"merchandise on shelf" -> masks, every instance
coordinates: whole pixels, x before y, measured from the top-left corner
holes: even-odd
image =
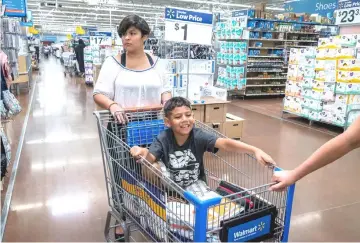
[[[4,17],[6,18],[0,18],[0,24],[1,28],[0,33],[0,42],[1,44],[0,49],[4,51],[8,58],[9,65],[12,70],[12,74],[16,77],[20,76],[19,75],[18,68],[18,59],[21,41],[20,37],[21,33],[20,22],[16,19],[12,18],[8,18]]]
[[[303,99],[300,113],[297,105],[289,98],[284,105],[284,110],[293,112],[306,117],[312,120],[331,124],[342,127],[346,126],[353,122],[360,112],[348,112],[360,105],[360,63],[356,55],[356,48],[358,44],[358,39],[357,35],[344,35],[329,38],[323,38],[319,40],[319,46],[316,52],[315,73],[313,80],[304,76],[303,72],[293,64],[300,63],[301,56],[293,57],[300,52],[291,50],[290,64],[289,66],[288,79],[291,81],[301,82],[302,88],[299,96]],[[289,83],[286,89],[288,95],[294,96],[297,90]],[[307,70],[306,73],[312,73]],[[349,124],[345,124],[348,120]]]

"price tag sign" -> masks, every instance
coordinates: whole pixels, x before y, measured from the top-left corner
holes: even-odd
[[[93,46],[112,46],[112,41],[111,32],[90,32],[90,45]]]
[[[356,24],[360,23],[360,0],[339,0],[338,6],[338,10],[336,12],[336,25],[349,25]]]
[[[213,15],[212,13],[193,11],[183,9],[167,8],[165,10],[165,40],[169,41],[184,42],[194,44],[211,45],[212,36],[213,30]]]
[[[238,22],[239,22],[239,26],[242,28],[247,28],[248,14],[248,10],[240,10],[238,11],[233,11],[232,14],[232,18]]]

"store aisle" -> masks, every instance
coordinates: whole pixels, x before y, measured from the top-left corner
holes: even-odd
[[[94,107],[92,96],[92,88],[87,87],[78,80],[64,78],[61,65],[52,58],[43,63],[42,75],[38,83],[27,131],[6,228],[4,241],[104,241],[103,232],[106,213],[108,209],[102,164],[96,125],[96,121],[92,114]],[[290,239],[294,241],[355,241],[360,239],[360,194],[358,188],[360,181],[359,175],[360,167],[359,161],[360,151],[356,150],[336,163],[311,175],[297,185]],[[245,119],[244,140],[265,150],[284,168],[293,168],[304,160],[317,148],[330,139],[330,135],[231,105],[228,111]]]
[[[42,64],[41,76],[36,88],[32,111],[30,115],[10,210],[5,233],[4,241],[103,241],[103,227],[107,209],[106,191],[103,176],[103,169],[95,119],[92,114],[94,107],[92,99],[92,88],[87,87],[79,80],[65,78],[59,61],[51,58]]]

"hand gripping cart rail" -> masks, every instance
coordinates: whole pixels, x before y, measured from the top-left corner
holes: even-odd
[[[97,119],[107,188],[108,202],[111,209],[108,213],[105,229],[105,236],[107,241],[112,241],[114,236],[114,229],[119,221],[125,230],[125,241],[129,241],[130,232],[135,230],[150,240],[156,242],[238,242],[255,241],[284,242],[288,241],[290,221],[295,185],[289,187],[287,191],[279,193],[269,191],[274,168],[265,167],[260,165],[253,156],[246,154],[217,152],[216,154],[208,153],[204,156],[204,173],[206,177],[206,182],[199,181],[187,188],[181,188],[172,181],[163,166],[156,168],[144,159],[136,162],[129,153],[131,147],[135,145],[148,148],[156,136],[165,128],[160,110],[144,110],[127,111],[129,122],[125,125],[118,125],[107,111],[94,112]],[[203,129],[220,137],[225,136],[200,122],[196,121],[196,127]],[[185,167],[188,157],[182,154],[181,158],[170,158]],[[180,172],[174,176],[189,176]]]

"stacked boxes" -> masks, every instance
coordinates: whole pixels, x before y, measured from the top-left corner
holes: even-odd
[[[284,102],[284,110],[290,112],[295,113],[301,116],[308,117],[309,115],[309,108],[312,107],[315,109],[321,109],[321,102],[317,102],[318,91],[312,90],[313,81],[315,76],[315,61],[316,49],[309,47],[310,48],[298,49],[294,48],[290,50],[289,66],[288,71],[286,87],[285,94],[286,96]]]
[[[359,111],[351,112],[351,110],[360,108],[360,58],[357,60],[357,48],[360,47],[357,35],[343,35],[329,38],[321,38],[316,51],[315,74],[315,78],[306,77],[304,73],[311,73],[312,77],[312,72],[308,70],[297,68],[294,65],[299,58],[295,57],[296,51],[290,58],[290,63],[288,77],[292,82],[301,82],[302,88],[300,94],[298,92],[299,86],[288,82],[287,89],[287,94],[293,98],[286,97],[284,110],[299,113],[303,116],[315,121],[318,121],[335,125],[342,127],[349,125],[360,115]],[[297,104],[297,100],[293,97],[301,97],[301,108]],[[348,119],[349,124],[345,124]],[[347,120],[348,113],[349,117]]]

